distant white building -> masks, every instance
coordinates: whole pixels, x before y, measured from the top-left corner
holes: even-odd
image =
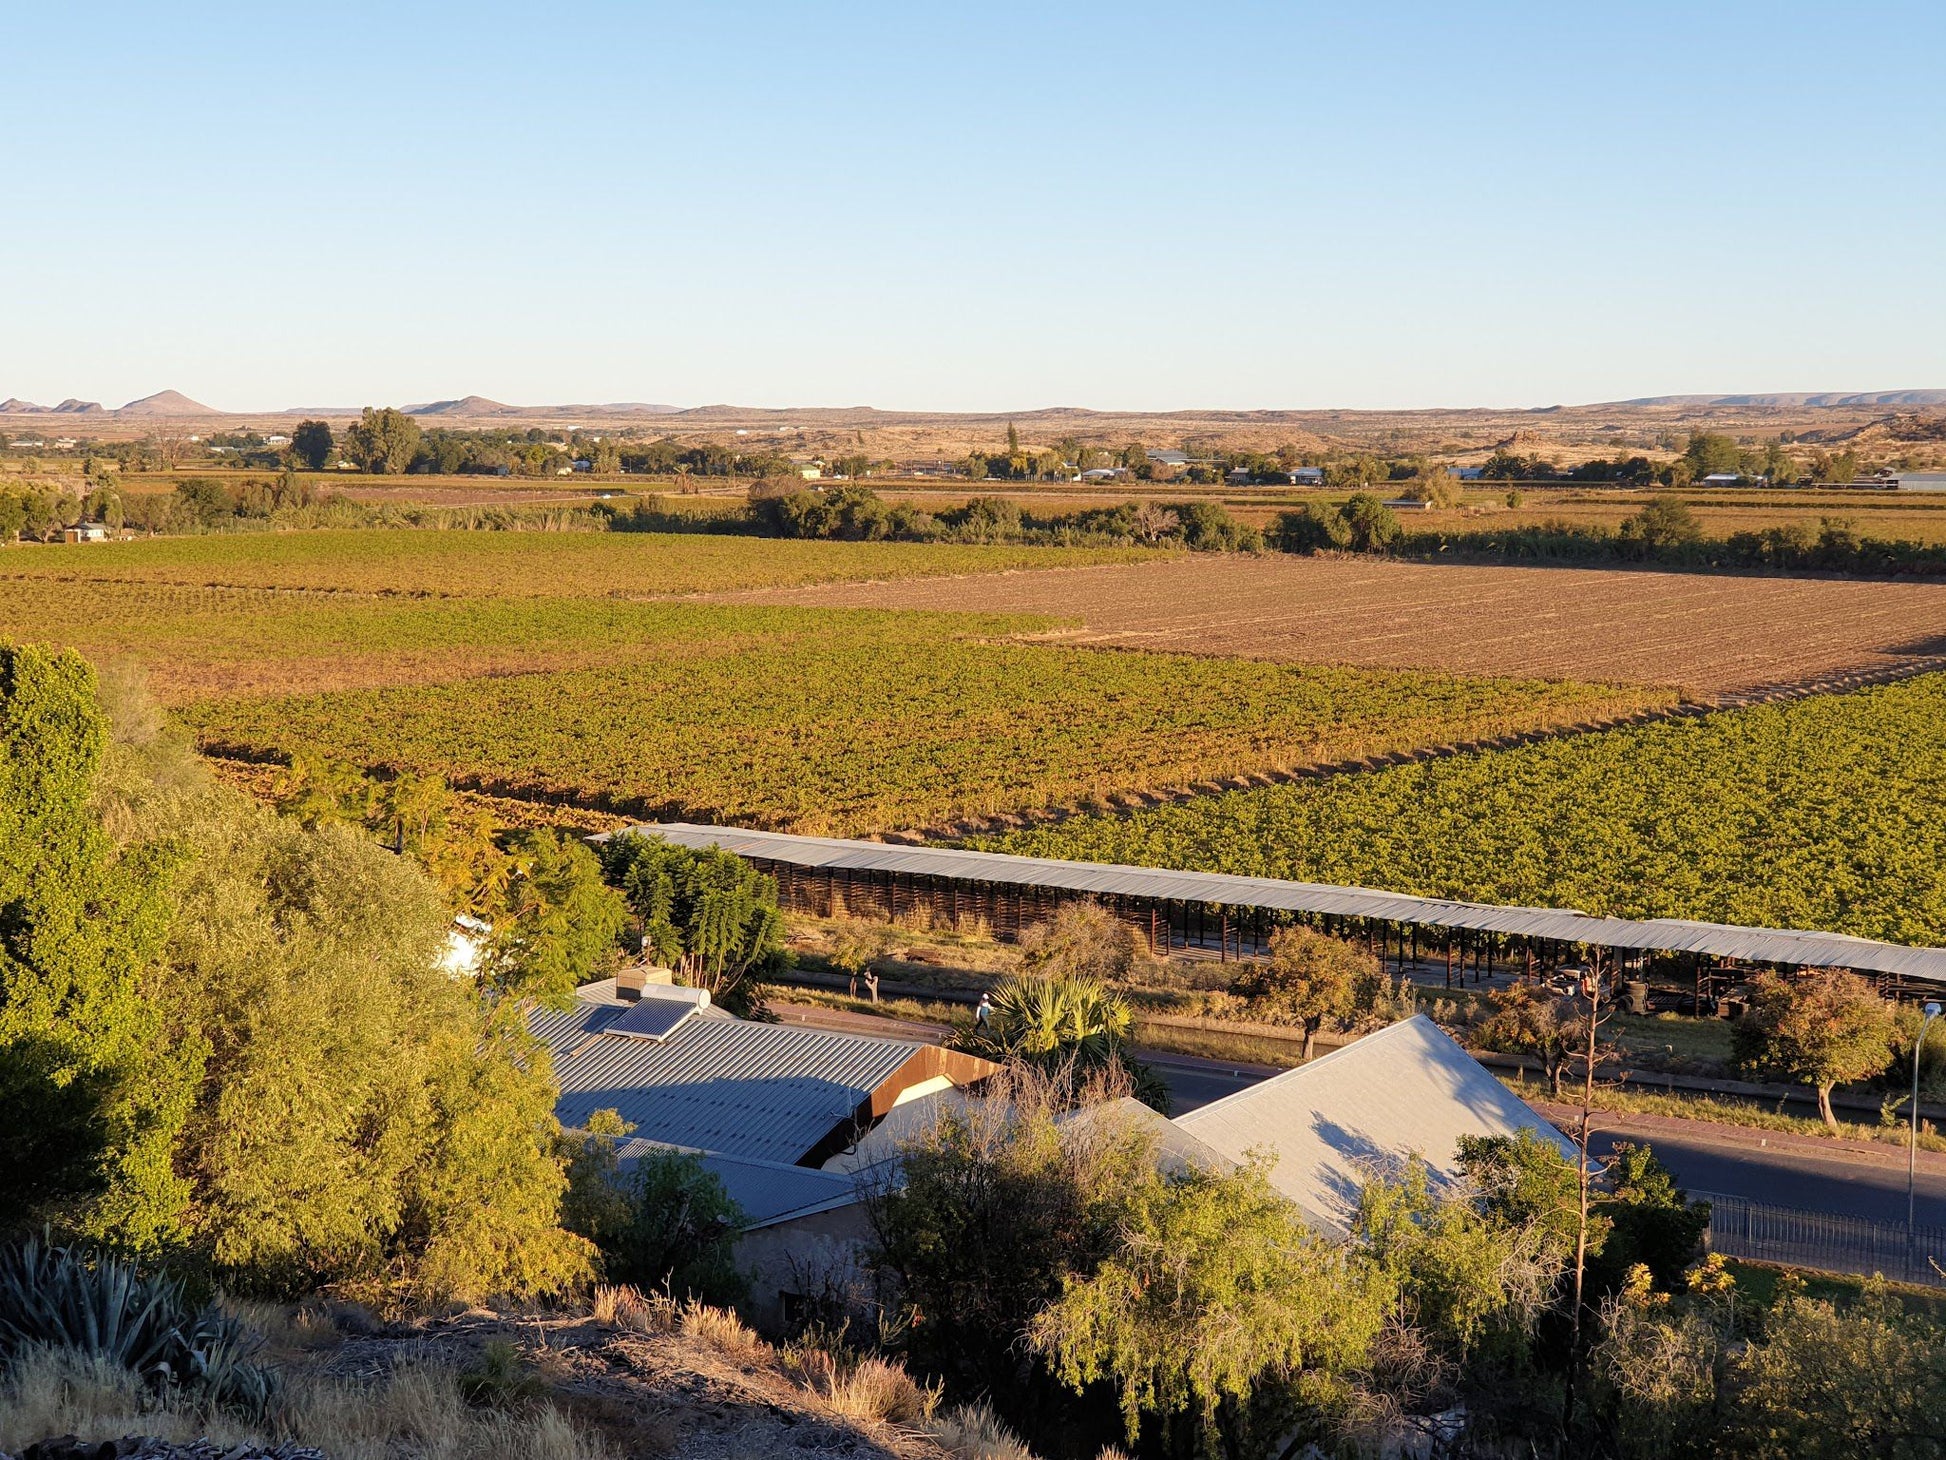
[[[1732,472],[1717,472],[1708,474],[1701,478],[1697,485],[1711,487],[1735,486],[1741,484],[1745,479],[1740,473]]]
[[[104,524],[95,522],[82,522],[62,529],[60,540],[65,543],[99,542],[108,540],[110,536],[109,530]]]

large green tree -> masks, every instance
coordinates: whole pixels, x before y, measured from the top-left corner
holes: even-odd
[[[379,474],[400,474],[410,466],[421,445],[422,432],[417,422],[397,409],[365,407],[359,421],[345,429],[342,444],[342,453],[366,471]]]
[[[1812,970],[1794,978],[1772,973],[1761,974],[1753,981],[1754,999],[1749,1013],[1736,1030],[1736,1052],[1740,1063],[1755,1074],[1803,1081],[1814,1088],[1821,1117],[1834,1132],[1839,1128],[1830,1100],[1836,1084],[1866,1079],[1884,1070],[1891,1061],[1898,1031],[1892,1008],[1863,977],[1837,970]]]
[[[199,1051],[194,1040],[170,1044],[145,986],[169,923],[165,889],[168,858],[149,846],[118,851],[100,825],[89,799],[109,739],[91,668],[75,654],[0,645],[0,1112],[0,1215],[10,1226],[45,1219],[137,1251],[152,1251],[174,1239],[189,1189],[171,1166],[172,1143],[186,1116]]]
[[[1058,1377],[1078,1391],[1104,1380],[1118,1392],[1129,1439],[1137,1439],[1145,1416],[1191,1415],[1212,1451],[1226,1409],[1234,1416],[1246,1413],[1260,1385],[1292,1382],[1307,1371],[1333,1375],[1363,1361],[1387,1317],[1391,1290],[1379,1272],[1308,1229],[1297,1208],[1271,1187],[1261,1166],[1249,1165],[1232,1172],[1189,1171],[1167,1178],[1154,1175],[1132,1183],[1114,1247],[1090,1275],[1072,1277],[1031,1326],[1030,1342],[1048,1359]]]
[[[294,428],[291,438],[291,450],[294,458],[313,471],[322,470],[336,444],[329,424],[323,420],[307,419]]]
[[[755,1000],[757,980],[783,958],[782,923],[775,881],[737,856],[717,848],[686,849],[657,838],[627,832],[604,842],[600,860],[610,881],[619,888],[642,925],[644,949],[667,962],[691,985],[708,989],[714,1001],[734,1010],[748,1009]]]

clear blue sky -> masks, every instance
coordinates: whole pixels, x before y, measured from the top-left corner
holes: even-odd
[[[0,112],[8,154],[0,178],[0,397],[125,399],[167,386],[231,410],[405,401],[472,392],[521,403],[615,400],[948,409],[1543,405],[1668,392],[1946,387],[1946,4],[1035,4],[69,5],[0,0],[8,56]]]

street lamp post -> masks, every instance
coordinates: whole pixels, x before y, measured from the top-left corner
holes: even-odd
[[[1941,1015],[1942,1007],[1938,1002],[1928,1002],[1923,1007],[1924,1019],[1915,1043],[1913,1062],[1912,1095],[1908,1157],[1908,1269],[1911,1263],[1915,1229],[1916,1142],[1919,1122],[1918,1098],[1920,1063],[1925,1041],[1930,1024]]]

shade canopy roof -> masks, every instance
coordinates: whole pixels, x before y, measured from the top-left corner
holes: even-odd
[[[1902,946],[1826,932],[1737,926],[1666,918],[1636,920],[1585,914],[1576,910],[1494,905],[1368,889],[1274,879],[1036,858],[949,848],[900,845],[681,823],[651,823],[629,829],[692,848],[715,846],[745,857],[817,870],[893,873],[957,881],[1221,906],[1368,918],[1404,924],[1487,932],[1638,951],[1689,952],[1722,959],[1800,967],[1839,967],[1946,984],[1946,949]]]

